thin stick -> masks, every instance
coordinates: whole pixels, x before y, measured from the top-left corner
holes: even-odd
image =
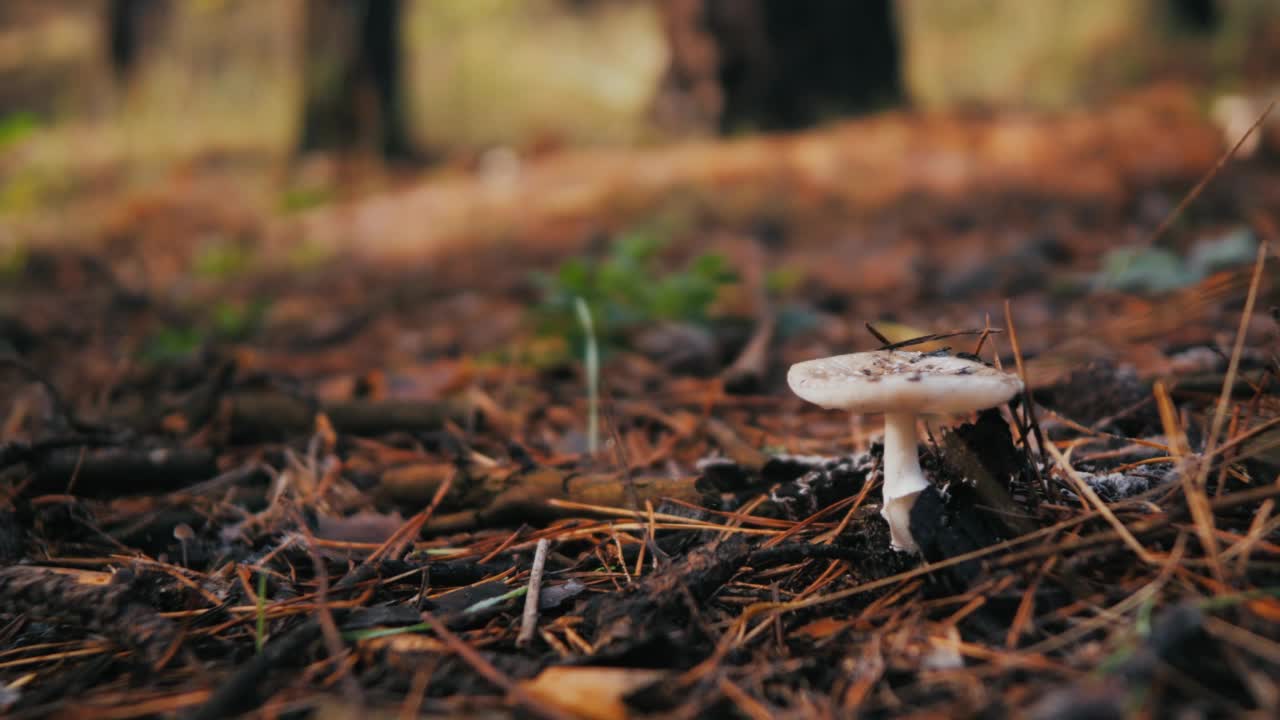
[[[1230,642],[1258,657],[1272,663],[1280,663],[1280,644],[1270,639],[1212,616],[1205,616],[1203,620],[1206,632],[1219,638]]]
[[[722,677],[719,682],[719,688],[724,697],[732,703],[739,712],[753,720],[765,720],[777,716],[771,710],[739,687],[726,677]]]
[[[1023,434],[1024,450],[1043,487],[1045,484],[1040,464],[1034,461],[1027,443],[1026,430],[1029,428],[1039,447],[1043,448],[1046,443],[1035,413],[1035,404],[1032,396],[1031,387],[1026,373],[1023,356],[1021,352],[1016,330],[1013,322],[1010,299],[1005,298],[1003,306],[1006,325],[1012,350],[1014,354],[1016,371],[1023,384],[1022,394],[1024,419],[1027,428],[1019,427],[1019,431]]]
[[[298,509],[293,506],[292,511],[295,516],[299,530],[307,540],[306,549],[313,566],[316,585],[316,617],[336,676],[339,680],[346,700],[358,708],[362,703],[363,693],[359,685],[342,662],[346,649],[328,601],[328,594],[330,587],[328,572],[323,560],[315,550],[314,537]]]
[[[990,326],[990,314],[986,313],[984,321],[984,326],[980,335],[978,341],[972,354],[976,356],[980,354],[983,347],[986,341],[994,329]]]
[[[1237,151],[1264,121],[1274,108],[1277,100],[1272,100],[1261,114],[1235,144],[1225,153],[1221,156],[1215,165],[1192,189],[1164,219],[1152,233],[1148,241],[1148,245],[1153,245],[1191,203],[1201,194],[1208,184],[1234,156]]]
[[[538,541],[536,547],[517,640],[517,645],[523,647],[531,641],[537,627],[539,598],[549,541],[544,537]]]
[[[864,325],[868,332],[872,334],[875,338],[881,342],[884,347],[892,345],[891,341],[874,327],[870,322],[865,322]]]
[[[993,566],[1004,567],[1050,555],[1068,556],[1088,548],[1119,539],[1119,535],[1113,530],[1105,530],[1054,545],[1042,545],[1032,548],[1018,551],[992,561]],[[1211,509],[1216,511],[1249,504],[1270,497],[1280,496],[1280,486],[1265,485],[1254,489],[1232,493],[1211,503]],[[1174,523],[1169,514],[1157,519],[1144,521],[1132,531],[1143,535],[1168,528]],[[1080,524],[1099,516],[1096,511],[1057,524],[1055,528]]]
[[[1193,479],[1185,475],[1184,490],[1200,540],[1215,578],[1221,583],[1225,578],[1218,558],[1219,548],[1214,534],[1215,518],[1209,509],[1206,485],[1212,463],[1209,459],[1214,453],[1225,419],[1247,332],[1248,323],[1252,315],[1269,246],[1269,238],[1260,244],[1248,293],[1220,394],[1205,443],[1204,452]]]
[[[419,717],[421,706],[433,672],[437,663],[433,663],[426,668],[419,668],[412,678],[409,690],[401,707],[399,717],[408,720]]]
[[[909,570],[825,595],[809,597],[802,600],[779,603],[760,602],[748,606],[734,622],[742,625],[762,613],[777,610],[789,612],[839,601],[888,586],[928,575],[938,570],[994,555],[1040,539],[1049,537],[1063,530],[1088,521],[1097,516],[1091,513],[1072,518],[1030,533],[939,561],[925,564]],[[1267,487],[1261,489],[1270,492],[1280,494],[1280,488]],[[1245,495],[1252,491],[1246,491],[1235,495]],[[1249,501],[1254,499],[1250,494]]]
[[[1229,363],[1206,443],[1204,454],[1210,457],[1213,453],[1226,416],[1226,411],[1239,367],[1239,362],[1247,332],[1248,323],[1252,315],[1265,262],[1269,247],[1269,239],[1263,241],[1258,248],[1257,258]],[[1204,463],[1196,483],[1202,484],[1208,473],[1208,463]]]
[[[641,576],[643,572],[643,565],[645,558],[646,549],[653,540],[653,532],[654,518],[653,520],[654,507],[652,501],[646,500],[645,505],[649,522],[648,527],[646,528],[643,540],[640,545],[637,555],[634,572],[632,574],[637,577]]]
[[[1185,430],[1181,427],[1177,410],[1163,381],[1158,380],[1153,383],[1152,392],[1156,402],[1159,416],[1167,441],[1167,452],[1174,458],[1179,460],[1189,455],[1191,451]]]
[[[959,336],[972,335],[980,335],[980,344],[989,334],[1002,332],[996,328],[973,328],[975,329],[962,330],[943,333],[936,333],[919,336],[896,342],[887,342],[878,349],[882,350],[893,350]],[[884,337],[876,332],[878,338]]]
[[[436,490],[427,508],[412,517],[403,524],[364,561],[364,565],[374,564],[387,557],[398,560],[404,555],[451,488],[456,472],[448,474]]]
[[[1003,304],[1006,326],[1009,331],[1009,339],[1014,355],[1016,371],[1024,386],[1024,396],[1029,404],[1030,398],[1030,392],[1027,384],[1027,380],[1023,358],[1021,353],[1016,331],[1013,325],[1010,300],[1006,298]]]
[[[754,387],[768,371],[769,349],[775,334],[777,322],[776,314],[765,300],[766,307],[749,340],[733,363],[719,375],[730,388]]]

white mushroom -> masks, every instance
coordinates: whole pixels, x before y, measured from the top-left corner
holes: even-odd
[[[799,397],[825,408],[841,409],[860,414],[885,413],[883,507],[881,513],[890,526],[892,547],[914,553],[919,550],[909,528],[909,514],[920,492],[929,486],[920,468],[918,454],[917,417],[923,414],[961,414],[992,407],[1007,401],[1023,388],[1020,379],[979,362],[954,356],[906,351],[879,350],[804,361],[789,368],[788,385]]]

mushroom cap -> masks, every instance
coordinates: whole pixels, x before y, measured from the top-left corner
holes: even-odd
[[[825,408],[846,410],[862,414],[878,413],[953,414],[965,413],[996,406],[1010,399],[1024,387],[1018,378],[977,361],[954,356],[898,350],[879,350],[811,360],[793,364],[788,373],[788,384],[799,397]]]

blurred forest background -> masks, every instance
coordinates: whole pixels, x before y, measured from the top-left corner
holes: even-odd
[[[393,182],[382,170],[486,172],[497,178],[526,160],[576,146],[648,147],[677,139],[811,128],[859,113],[903,107],[1061,110],[1087,102],[1097,107],[1127,90],[1171,78],[1190,85],[1205,114],[1223,93],[1266,91],[1280,62],[1280,6],[1265,0],[1045,0],[1041,2],[953,0],[804,0],[277,0],[7,0],[0,9],[0,217],[7,219],[4,243],[55,238],[101,232],[102,208],[80,202],[153,187],[175,169],[215,166],[240,173],[245,200],[255,212],[292,212],[328,203],[340,195],[383,189]]]
[[[0,11],[0,112],[31,115],[38,126],[105,124],[143,141],[115,149],[137,157],[186,156],[203,152],[286,154],[301,148],[349,145],[380,149],[388,155],[430,157],[504,144],[523,149],[558,143],[635,143],[688,134],[804,128],[858,112],[906,104],[933,109],[959,105],[1054,108],[1105,99],[1119,90],[1173,75],[1215,93],[1266,83],[1275,64],[1280,9],[1265,0],[1154,0],[1013,2],[871,0],[867,2],[744,0],[388,0],[247,2],[243,0],[11,0]]]
[[[1224,202],[1210,200],[1155,248],[1148,241],[1178,200],[1260,116],[1280,68],[1280,5],[1264,0],[865,0],[6,0],[0,7],[0,263],[6,277],[68,290],[98,283],[93,272],[40,271],[43,248],[71,249],[110,266],[108,285],[180,307],[199,319],[163,320],[175,350],[194,350],[220,325],[270,338],[308,312],[282,298],[300,277],[322,278],[356,256],[396,271],[415,267],[438,293],[473,290],[507,298],[506,318],[541,302],[558,308],[551,336],[577,333],[569,298],[580,294],[616,323],[700,319],[713,295],[720,314],[756,317],[765,295],[780,298],[802,286],[840,313],[973,324],[990,308],[972,303],[1043,289],[1169,290],[1198,281],[1215,267],[1251,261],[1255,236],[1239,224],[1276,195],[1264,168],[1280,146],[1280,124],[1272,117],[1240,150],[1254,169],[1215,184]],[[649,292],[662,273],[707,251],[743,278],[737,300],[723,295],[725,267],[672,275],[656,298],[613,300]],[[444,344],[451,352],[488,350],[529,323],[461,323],[477,341]],[[926,309],[933,300],[971,302],[970,313],[949,320]],[[351,308],[368,292],[352,288],[342,301],[331,295],[306,301]],[[1226,254],[1224,262],[1200,264],[1195,253]],[[639,264],[630,271],[609,275],[610,262]]]

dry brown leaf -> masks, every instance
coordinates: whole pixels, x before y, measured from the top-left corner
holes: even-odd
[[[557,706],[580,717],[592,720],[625,720],[629,715],[622,698],[627,694],[656,681],[664,675],[661,671],[653,670],[601,667],[558,667],[549,667],[533,679],[521,682],[518,687],[546,702]]]

